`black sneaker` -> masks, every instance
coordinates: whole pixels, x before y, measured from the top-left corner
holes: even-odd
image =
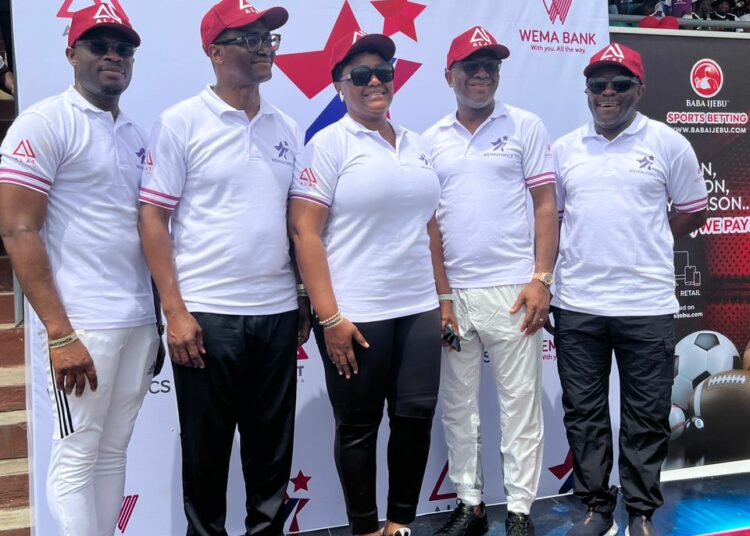
[[[509,512],[505,524],[507,536],[535,536],[535,528],[528,515]]]
[[[473,506],[465,504],[461,500],[457,500],[457,506],[453,511],[446,523],[440,529],[434,533],[434,536],[480,536],[484,534],[488,531],[488,522],[484,502],[477,506]]]
[[[625,532],[625,536],[658,536],[658,532],[655,528],[649,516],[643,514],[635,515],[629,515],[629,522]]]
[[[584,518],[575,524],[566,534],[566,536],[616,536],[618,529],[612,513],[599,512],[589,509]]]

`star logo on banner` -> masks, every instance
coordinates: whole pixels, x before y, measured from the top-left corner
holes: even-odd
[[[310,100],[332,83],[331,76],[330,61],[333,45],[344,36],[361,30],[349,4],[345,1],[326,43],[322,50],[278,55],[274,62],[280,69]]]
[[[427,6],[406,0],[375,0],[370,3],[381,13],[384,18],[383,34],[390,36],[396,33],[400,32],[409,37],[413,40],[417,42],[417,34],[415,26],[415,20]]]
[[[294,486],[294,492],[301,490],[309,491],[308,484],[311,478],[310,476],[305,476],[300,469],[296,477],[290,479],[290,481]]]
[[[572,450],[569,449],[565,459],[563,463],[555,466],[549,467],[548,470],[559,480],[565,480],[559,490],[559,494],[563,494],[569,492],[573,486],[573,476],[572,472],[573,466],[573,459]]]

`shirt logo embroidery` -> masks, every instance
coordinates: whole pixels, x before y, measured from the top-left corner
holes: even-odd
[[[139,158],[141,167],[142,166],[144,166],[146,158],[146,150],[143,146],[139,151],[135,153],[138,158]]]
[[[153,162],[152,155],[150,151],[146,151],[145,162],[145,171],[147,172],[151,172],[153,168]]]
[[[302,170],[299,179],[299,181],[302,186],[306,186],[310,188],[315,188],[317,183],[316,176],[312,168],[306,168]]]
[[[274,147],[278,152],[278,157],[281,158],[287,159],[289,151],[289,145],[287,141],[281,140],[278,145],[274,146]]]
[[[640,165],[640,169],[645,169],[652,172],[652,166],[655,162],[655,155],[648,155],[637,161]]]
[[[12,154],[18,158],[22,162],[28,165],[32,166],[36,165],[36,156],[34,151],[28,139],[22,139]]]
[[[496,141],[492,142],[493,147],[493,151],[498,151],[504,152],[505,145],[506,145],[508,140],[508,136],[507,135],[505,136],[499,137]]]
[[[429,166],[431,165],[428,157],[424,154],[420,154],[419,159],[419,160],[423,162],[425,166]]]

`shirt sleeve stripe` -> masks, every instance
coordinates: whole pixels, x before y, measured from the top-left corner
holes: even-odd
[[[527,181],[527,187],[529,188],[533,188],[547,184],[553,184],[556,182],[554,176],[550,177],[549,177],[533,181]]]
[[[145,193],[172,200],[177,201],[181,200],[180,199],[179,197],[172,196],[161,192],[143,187],[140,187],[140,191]]]
[[[310,196],[306,196],[301,194],[292,194],[288,197],[291,199],[295,198],[316,203],[330,209],[330,204],[328,204],[324,201]]]
[[[53,183],[49,180],[33,174],[23,171],[10,168],[0,168],[0,173],[6,173],[18,175],[36,180],[45,184],[51,187]]]
[[[536,179],[538,179],[542,177],[550,176],[554,178],[555,174],[553,171],[550,171],[532,176],[525,179],[527,182],[532,181]]]
[[[151,199],[142,195],[139,198],[139,202],[149,204],[156,206],[167,209],[173,211],[176,207],[176,205],[174,206],[161,202],[157,200]]]
[[[686,213],[698,212],[707,208],[708,206],[708,201],[707,197],[702,199],[686,203],[678,204],[674,204],[675,209],[677,212]]]
[[[37,185],[31,183],[16,179],[8,177],[0,177],[0,183],[7,183],[19,185],[39,192],[48,195],[48,190],[45,189]]]

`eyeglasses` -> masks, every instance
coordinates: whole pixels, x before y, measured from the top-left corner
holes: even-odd
[[[126,42],[110,42],[102,40],[80,40],[75,43],[75,47],[81,45],[88,49],[93,54],[97,56],[103,56],[113,51],[122,58],[130,58],[134,56],[137,47],[134,44]]]
[[[478,59],[474,60],[467,60],[455,62],[452,67],[460,67],[468,77],[475,76],[481,69],[490,74],[494,74],[499,72],[499,68],[502,62],[500,60],[486,59]]]
[[[604,92],[611,82],[613,90],[618,93],[627,92],[634,85],[640,85],[640,81],[636,77],[620,76],[617,76],[610,78],[599,77],[595,78],[587,78],[586,83],[587,89],[593,94],[598,95]]]
[[[223,45],[236,45],[241,46],[244,44],[249,52],[255,53],[260,51],[265,45],[275,52],[280,48],[281,35],[268,33],[264,34],[254,33],[250,33],[245,35],[220,41],[216,41],[212,44]]]
[[[339,79],[338,82],[343,82],[349,80],[355,86],[365,86],[369,84],[373,75],[382,83],[388,83],[394,80],[394,66],[390,63],[386,62],[375,67],[374,69],[363,65],[353,68],[348,75]]]

